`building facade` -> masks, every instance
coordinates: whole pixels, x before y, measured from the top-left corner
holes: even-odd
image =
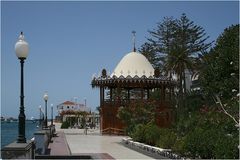
[[[91,109],[84,104],[82,104],[70,101],[66,101],[62,103],[58,105],[57,104],[57,109],[59,114],[64,111],[81,111],[90,112]]]

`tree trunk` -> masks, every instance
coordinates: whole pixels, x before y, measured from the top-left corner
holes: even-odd
[[[178,113],[177,117],[178,116],[182,114],[183,106],[183,83],[182,85],[183,79],[183,72],[180,72],[180,76],[179,89],[179,101],[177,110],[179,111],[177,111]],[[177,118],[178,120],[178,117]]]
[[[183,72],[183,79],[184,77],[183,82],[184,82],[183,85],[184,89],[183,87],[184,91],[184,93],[183,91],[184,95],[185,95],[187,91],[186,88],[186,79],[185,75],[186,77],[185,73],[185,69]]]

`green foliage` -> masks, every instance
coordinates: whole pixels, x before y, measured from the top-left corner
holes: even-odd
[[[204,55],[202,58],[203,63],[203,67],[200,74],[200,79],[201,85],[205,94],[211,96],[214,94],[218,94],[224,101],[236,96],[239,91],[239,34],[239,25],[234,25],[224,30],[217,40],[216,45],[209,53]],[[233,91],[234,88],[237,91]]]
[[[145,141],[145,134],[146,130],[145,129],[145,125],[141,124],[139,124],[135,126],[130,135],[133,139],[135,141],[141,142],[144,143]]]
[[[198,99],[196,95],[193,94],[186,98],[187,100],[187,104],[189,104],[180,116],[179,120],[170,128],[159,128],[152,123],[148,123],[140,124],[133,126],[130,135],[133,139],[133,140],[159,147],[161,148],[172,149],[174,153],[177,153],[183,156],[191,158],[226,158],[230,159],[233,158],[238,159],[239,157],[238,143],[239,139],[239,131],[234,122],[225,114],[219,110],[214,107],[207,107],[201,108],[202,102],[201,103],[202,98]],[[131,113],[127,117],[131,119]],[[191,98],[193,102],[198,104],[191,103]]]
[[[189,151],[184,150],[184,137],[178,137],[175,142],[173,146],[171,147],[173,152],[183,156],[185,156],[185,153]]]
[[[158,68],[162,67],[160,62],[161,60],[161,59],[157,53],[155,49],[154,45],[150,44],[152,43],[147,43],[147,42],[143,44],[139,50],[139,52],[143,54],[153,66],[154,68]]]
[[[188,112],[188,114],[184,113],[184,114],[179,115],[178,121],[173,125],[173,128],[176,134],[181,137],[192,131],[192,130],[196,125],[198,122],[199,118],[198,118],[200,115],[196,113],[195,112],[191,113]]]
[[[215,141],[215,139],[217,139],[218,134],[217,136],[216,130],[213,129],[205,130],[203,128],[197,127],[191,132],[187,134],[184,143],[184,150],[188,151],[190,153],[186,155],[189,157],[193,157],[193,158],[197,157],[202,158],[208,158],[213,157],[213,153]]]
[[[166,148],[170,146],[173,142],[175,140],[173,140],[175,136],[173,137],[169,137],[175,134],[174,133],[167,129],[160,129],[157,125],[152,123],[147,123],[149,124],[140,124],[136,125],[131,134],[130,135],[133,139],[133,140],[151,145],[153,145],[153,146],[161,144],[161,146],[166,147]],[[166,138],[168,139],[165,139]]]
[[[123,123],[127,125],[126,131],[128,135],[132,131],[136,125],[141,124],[145,124],[156,121],[155,120],[155,105],[152,103],[148,102],[144,102],[140,101],[141,102],[133,102],[128,105],[129,106],[121,107],[119,108],[117,116],[119,119],[123,121]]]
[[[160,130],[158,126],[152,123],[148,123],[150,124],[145,125],[145,143],[149,144],[150,145],[156,145],[157,141],[158,141],[159,137]]]
[[[198,59],[197,54],[200,54],[211,46],[211,43],[206,43],[206,40],[210,37],[206,36],[205,30],[202,27],[197,25],[186,16],[186,14],[182,14],[179,19],[175,19],[172,17],[165,17],[162,22],[159,22],[155,30],[149,31],[151,37],[149,38],[147,43],[143,44],[140,50],[150,61],[153,65],[159,67],[163,66],[163,70],[171,75],[174,73],[179,77],[179,82],[180,94],[182,97],[183,89],[186,93],[186,84],[183,77],[185,77],[185,70],[194,71],[198,66]]]
[[[204,104],[204,97],[201,95],[202,94],[196,91],[192,91],[188,93],[184,101],[186,102],[184,103],[185,105],[183,109],[187,111],[185,112],[189,112],[198,111],[200,110],[200,106],[201,108]]]
[[[136,125],[130,135],[133,139],[135,141],[136,141],[148,144],[153,146],[157,146],[163,148],[169,149],[174,145],[177,138],[175,133],[170,129],[164,128],[159,128],[156,124],[150,123],[148,124],[140,124]]]
[[[151,99],[160,100],[162,96],[161,93],[160,89],[157,89],[155,90],[151,92],[150,91],[150,95]]]
[[[222,130],[214,128],[216,129],[207,128],[209,129],[204,129],[200,127],[196,127],[193,132],[191,132],[187,134],[184,140],[184,144],[183,149],[185,151],[185,155],[189,157],[196,158],[196,157],[203,158],[239,158],[238,153],[238,136],[234,137],[230,134],[226,134],[220,131]]]
[[[176,142],[173,146],[173,151],[187,157],[196,158],[238,158],[238,141],[239,137],[238,133],[239,133],[238,129],[230,118],[223,113],[215,110],[210,110],[206,112],[196,112],[189,114],[192,116],[182,117],[180,121],[173,127],[175,132],[178,134],[178,138]]]
[[[67,129],[71,126],[70,125],[68,121],[64,121],[61,126],[61,129]]]
[[[162,128],[160,129],[159,130],[159,138],[157,142],[157,146],[161,148],[170,149],[173,147],[176,142],[177,138],[176,134],[170,129],[166,128]]]
[[[131,113],[129,109],[125,107],[121,107],[118,109],[118,113],[117,116],[123,123],[127,125],[126,129],[125,127],[125,132],[128,134],[132,131],[135,125],[133,124],[132,123],[131,117]]]
[[[221,138],[220,136],[215,145],[215,149],[213,150],[214,156],[215,158],[220,159],[239,159],[239,151],[238,147],[239,139],[238,135],[232,136],[234,135],[228,134],[230,135],[222,135],[222,136]]]
[[[170,148],[175,152],[183,156],[191,158],[208,158],[206,159],[218,158],[239,159],[239,129],[231,118],[223,110],[219,104],[213,103],[213,95],[219,95],[227,112],[238,120],[239,118],[239,97],[236,95],[239,94],[239,25],[232,26],[224,30],[217,40],[216,46],[206,53],[206,49],[212,44],[205,43],[206,39],[204,29],[196,25],[183,14],[180,19],[165,18],[162,23],[158,24],[157,29],[150,31],[152,38],[147,39],[150,40],[142,46],[141,50],[146,57],[157,67],[164,65],[165,73],[173,73],[177,74],[180,82],[183,82],[184,72],[185,69],[192,70],[198,70],[200,79],[201,92],[192,92],[175,100],[180,103],[176,110],[177,118],[174,125],[168,129],[159,128],[152,123],[153,117],[151,109],[143,109],[145,107],[135,108],[139,106],[135,103],[132,108],[124,108],[125,116],[121,116],[129,125],[130,135],[134,140],[145,143],[158,146],[162,148]],[[161,96],[156,90],[151,97],[159,98]],[[180,87],[180,95],[184,90],[184,82]],[[203,56],[200,53],[205,52]],[[197,54],[200,58],[202,59],[198,59]],[[159,64],[157,60],[161,61]]]

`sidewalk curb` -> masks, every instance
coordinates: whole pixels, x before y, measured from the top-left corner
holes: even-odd
[[[124,138],[123,137],[122,142],[124,145],[125,146],[139,152],[151,157],[158,159],[183,159],[182,157],[176,154],[172,153],[171,149],[164,149],[148,145],[147,145],[143,143],[133,141],[132,138]]]

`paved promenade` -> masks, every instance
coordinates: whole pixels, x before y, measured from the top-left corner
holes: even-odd
[[[135,151],[130,149],[126,147],[121,144],[121,141],[124,136],[104,136],[100,135],[99,130],[88,130],[88,135],[85,135],[83,129],[60,129],[60,124],[55,124],[56,126],[56,130],[59,131],[64,132],[69,147],[72,155],[83,154],[89,154],[102,153],[106,154],[106,153],[115,159],[152,159],[152,158]]]

